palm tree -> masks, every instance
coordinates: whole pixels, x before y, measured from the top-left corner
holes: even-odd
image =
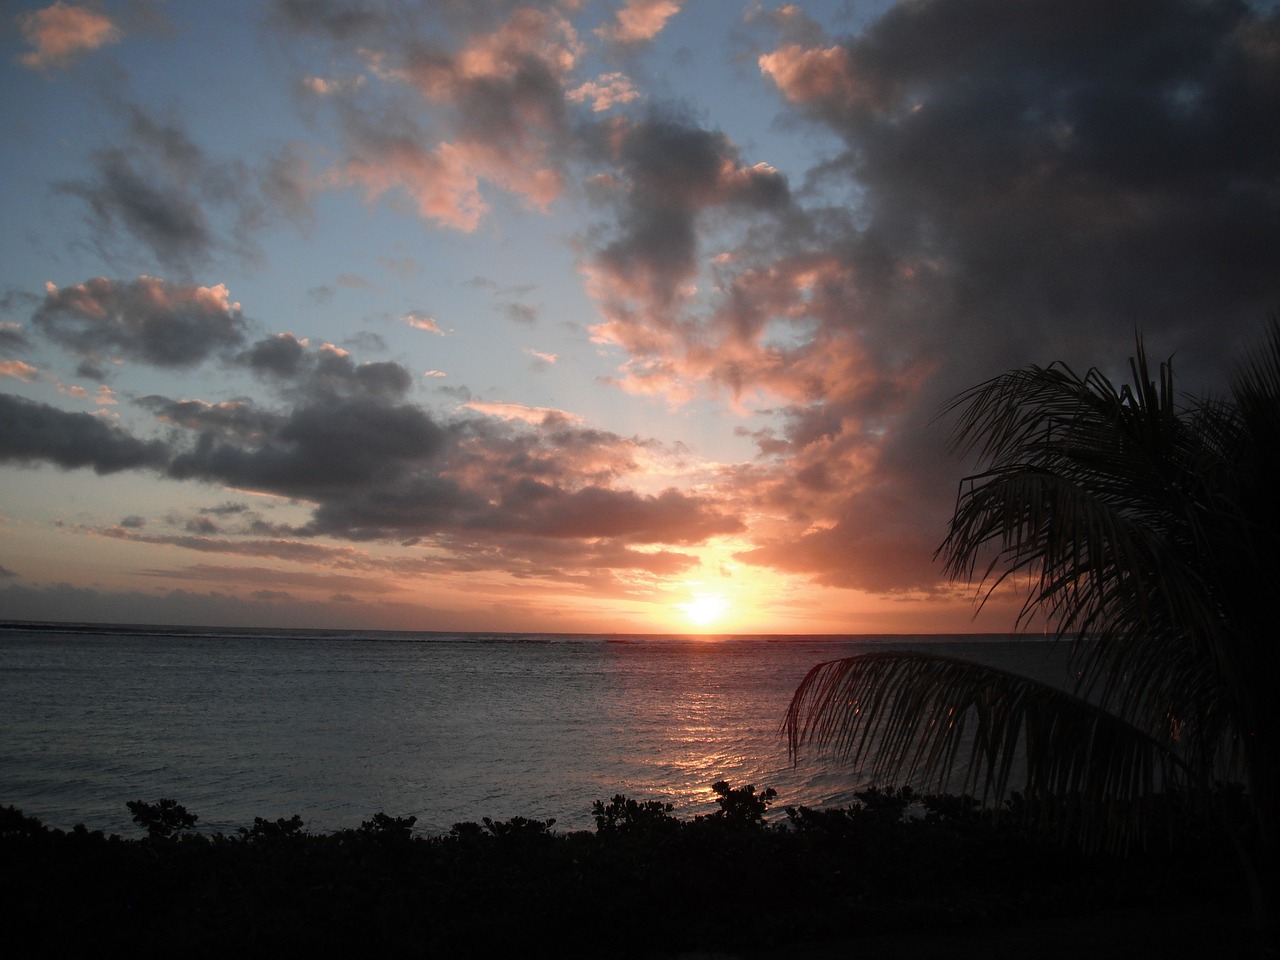
[[[1009,372],[958,396],[945,412],[960,413],[952,444],[962,454],[976,454],[985,470],[963,480],[948,535],[938,551],[950,578],[978,582],[982,601],[1025,580],[1028,589],[1018,625],[1040,615],[1070,647],[1075,689],[1060,689],[976,663],[924,653],[872,653],[814,666],[796,690],[783,723],[793,757],[812,744],[886,779],[918,777],[941,787],[955,784],[997,803],[1007,796],[1015,769],[1024,774],[1027,805],[1087,846],[1124,844],[1147,827],[1159,794],[1177,793],[1228,828],[1249,879],[1255,917],[1274,934],[1280,730],[1274,700],[1280,681],[1276,602],[1280,568],[1280,317],[1272,316],[1266,340],[1233,377],[1226,398],[1194,400],[1176,395],[1170,361],[1153,378],[1141,337],[1130,365],[1134,383],[1118,387],[1095,368],[1080,376],[1061,363]],[[1228,823],[1219,783],[1243,784],[1248,816]]]

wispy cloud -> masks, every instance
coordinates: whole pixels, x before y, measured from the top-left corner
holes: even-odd
[[[24,40],[32,49],[19,57],[20,63],[29,68],[37,70],[66,67],[79,56],[107,45],[119,42],[123,37],[123,32],[111,18],[93,9],[57,2],[48,7],[18,14],[16,19]]]
[[[413,312],[401,318],[402,322],[416,329],[439,335],[445,334],[440,328],[436,320],[428,315],[416,312]]]
[[[22,361],[12,360],[0,361],[0,377],[9,377],[30,383],[38,377],[39,372],[37,368]]]

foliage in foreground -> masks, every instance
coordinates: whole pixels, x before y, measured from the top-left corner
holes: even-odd
[[[552,821],[519,818],[457,824],[447,836],[415,835],[413,818],[377,814],[359,827],[322,835],[308,833],[300,817],[256,820],[231,835],[197,833],[195,816],[171,800],[128,805],[146,837],[130,840],[80,827],[68,832],[52,829],[11,807],[0,809],[0,850],[11,939],[38,942],[49,956],[108,952],[113,944],[136,955],[258,955],[511,956],[542,944],[561,956],[659,956],[700,949],[759,956],[788,943],[1018,918],[1067,915],[1230,891],[1220,858],[1191,831],[1145,855],[1121,860],[1086,856],[1027,833],[1018,817],[995,819],[968,796],[914,794],[910,789],[865,791],[850,807],[824,810],[786,807],[784,817],[767,817],[775,793],[718,783],[719,811],[689,821],[675,818],[669,805],[619,796],[594,805],[596,830],[555,833]]]

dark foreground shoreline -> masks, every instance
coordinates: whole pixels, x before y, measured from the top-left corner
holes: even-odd
[[[555,833],[553,822],[519,819],[460,824],[445,836],[416,836],[412,819],[377,814],[358,828],[323,835],[306,833],[299,818],[256,821],[232,835],[200,835],[183,807],[171,803],[130,805],[148,836],[121,838],[86,829],[54,830],[10,807],[0,810],[0,859],[10,943],[33,943],[29,957],[127,953],[132,956],[323,956],[508,957],[546,953],[557,957],[716,958],[947,958],[1249,957],[1254,951],[1245,896],[1230,856],[1213,840],[1183,829],[1123,856],[1077,853],[1029,831],[1014,816],[995,819],[954,798],[868,791],[849,809],[795,810],[765,823],[769,795],[720,785],[720,810],[709,816],[680,821],[660,804],[619,798],[595,804],[596,830]]]

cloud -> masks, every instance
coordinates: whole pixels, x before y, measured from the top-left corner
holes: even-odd
[[[598,113],[607,111],[618,105],[623,105],[637,101],[641,95],[629,78],[620,73],[614,72],[602,75],[594,81],[588,81],[568,91],[567,96],[570,101],[578,103],[590,102],[593,111]]]
[[[528,305],[519,303],[504,303],[500,308],[512,322],[528,325],[533,325],[537,323],[538,317],[538,310]]]
[[[63,582],[37,587],[27,587],[15,584],[0,588],[0,606],[14,618],[37,621],[67,621],[133,623],[194,623],[229,626],[293,627],[301,623],[323,627],[369,628],[370,622],[392,629],[398,624],[397,616],[422,615],[422,610],[408,611],[383,603],[348,613],[331,608],[324,599],[311,596],[292,604],[268,603],[238,597],[216,590],[197,592],[179,589],[156,593],[136,590],[116,592],[78,587]],[[455,617],[454,623],[465,624],[465,618]]]
[[[205,286],[174,285],[155,277],[142,276],[130,282],[98,277],[66,288],[46,283],[46,296],[33,315],[32,324],[54,342],[94,362],[112,354],[166,368],[189,368],[217,353],[238,346],[245,336],[245,322],[239,303],[231,301],[225,285]]]
[[[477,412],[507,420],[517,420],[532,424],[558,424],[562,423],[581,424],[585,422],[582,417],[553,408],[541,407],[530,407],[522,404],[469,401],[464,406]]]
[[[1280,138],[1255,133],[1280,104],[1280,88],[1261,79],[1280,71],[1280,26],[1245,7],[1176,3],[1130,7],[1104,24],[1078,6],[955,2],[897,5],[855,38],[795,37],[759,58],[759,66],[787,101],[840,139],[844,151],[810,181],[811,197],[855,191],[856,208],[822,213],[823,256],[795,231],[771,259],[749,249],[725,265],[712,320],[653,343],[653,363],[686,368],[698,338],[724,337],[709,368],[714,380],[787,400],[779,431],[761,434],[762,465],[742,491],[766,517],[744,559],[830,584],[882,591],[925,589],[938,577],[929,560],[944,531],[959,466],[944,460],[945,433],[932,417],[952,394],[1012,366],[1061,359],[1080,366],[1128,353],[1136,326],[1162,349],[1178,347],[1184,384],[1219,375],[1275,301],[1277,290],[1267,254],[1280,240],[1280,203],[1273,188]]]
[[[316,76],[303,77],[302,86],[310,92],[318,96],[330,96],[361,88],[368,81],[364,74],[345,77],[333,78],[324,78]]]
[[[130,469],[161,468],[168,462],[169,450],[162,442],[139,440],[98,417],[83,413],[68,413],[42,403],[0,393],[0,462],[34,463],[49,462],[66,469],[90,467],[98,474],[108,474]]]
[[[491,513],[482,521],[486,528],[567,539],[606,538],[637,544],[664,543],[697,544],[713,537],[742,532],[744,526],[739,519],[719,512],[710,500],[669,489],[656,496],[592,486],[568,492],[534,480],[527,480],[511,488],[503,503],[504,510]]]
[[[423,411],[408,405],[386,406],[364,397],[336,399],[327,403],[299,407],[286,414],[269,415],[262,412],[247,411],[262,429],[253,433],[224,430],[205,413],[186,422],[204,426],[196,446],[174,457],[169,472],[176,479],[201,479],[238,489],[267,491],[281,495],[321,501],[401,476],[415,464],[428,464],[444,442],[444,432]]]
[[[340,565],[359,561],[367,557],[363,552],[351,547],[333,546],[304,541],[276,539],[271,540],[222,538],[200,535],[146,535],[130,532],[141,524],[130,525],[122,521],[120,525],[100,531],[101,535],[115,539],[167,546],[173,546],[198,552],[253,557],[266,557],[298,563]]]
[[[862,36],[821,48],[785,48],[761,59],[762,68],[786,96],[844,140],[849,173],[866,192],[864,243],[874,238],[899,265],[931,263],[948,281],[956,316],[984,317],[984,322],[1022,325],[1028,344],[1040,334],[1034,318],[1054,316],[1056,326],[1110,324],[1171,310],[1179,327],[1244,310],[1263,316],[1271,290],[1265,253],[1279,233],[1272,173],[1280,147],[1277,137],[1257,137],[1255,125],[1280,105],[1276,85],[1264,80],[1280,67],[1276,21],[1242,7],[1183,2],[1128,8],[1099,31],[1097,20],[1079,8],[1027,3],[997,16],[995,4],[942,3],[896,6]]]
[[[30,345],[20,323],[4,320],[0,325],[0,348],[8,350],[24,350]]]
[[[39,373],[37,368],[22,361],[12,360],[0,361],[0,377],[11,377],[26,382],[32,382],[37,379]]]
[[[591,328],[593,341],[622,347],[630,356],[619,383],[635,393],[656,392],[675,400],[691,395],[680,381],[702,378],[714,348],[702,339],[702,327],[696,316],[701,254],[700,233],[716,218],[749,222],[754,218],[786,217],[795,210],[785,178],[766,164],[744,164],[736,147],[723,134],[703,129],[686,118],[655,115],[639,123],[620,121],[602,127],[601,154],[619,170],[617,185],[606,193],[606,201],[616,213],[616,227],[584,265],[588,288],[606,319]]]
[[[562,146],[572,141],[565,104],[565,84],[583,49],[572,25],[558,12],[520,5],[495,24],[488,22],[499,9],[488,5],[458,23],[465,38],[452,42],[447,28],[417,33],[386,25],[361,47],[361,69],[380,84],[325,86],[325,99],[339,120],[347,145],[347,157],[332,174],[332,183],[363,188],[368,200],[399,193],[407,197],[420,216],[452,229],[474,232],[490,208],[484,192],[490,185],[519,197],[532,208],[544,209],[564,191]],[[413,103],[400,96],[406,90],[417,94]]]
[[[308,342],[286,332],[259,341],[235,357],[235,361],[243,365],[288,395],[313,401],[337,398],[363,398],[374,401],[394,401],[403,398],[413,386],[413,376],[403,365],[391,361],[357,362],[344,350],[331,344],[322,344],[319,348],[311,349]]]
[[[106,15],[84,7],[57,2],[48,7],[18,14],[16,19],[25,41],[34,49],[19,56],[19,63],[29,68],[42,71],[54,67],[65,67],[82,54],[120,41],[123,37],[121,29]]]
[[[652,40],[663,29],[670,18],[679,12],[684,0],[628,0],[618,11],[615,20],[597,31],[603,38],[617,43],[630,44]]]
[[[363,3],[353,3],[348,0],[275,0],[271,11],[292,29],[324,35],[336,40],[347,42],[354,41],[374,35],[386,29],[388,25],[385,13],[376,6]]]
[[[56,182],[57,192],[84,200],[97,244],[105,253],[126,245],[121,240],[141,245],[161,265],[186,275],[206,264],[220,251],[229,250],[244,256],[257,255],[251,238],[257,230],[283,216],[301,224],[310,218],[310,197],[315,187],[306,162],[296,149],[284,147],[255,169],[240,161],[219,162],[210,158],[179,123],[157,119],[136,106],[126,107],[127,128],[111,145],[92,154],[93,177]]]
[[[437,322],[434,318],[415,311],[401,318],[402,322],[414,328],[439,335],[444,335]]]

